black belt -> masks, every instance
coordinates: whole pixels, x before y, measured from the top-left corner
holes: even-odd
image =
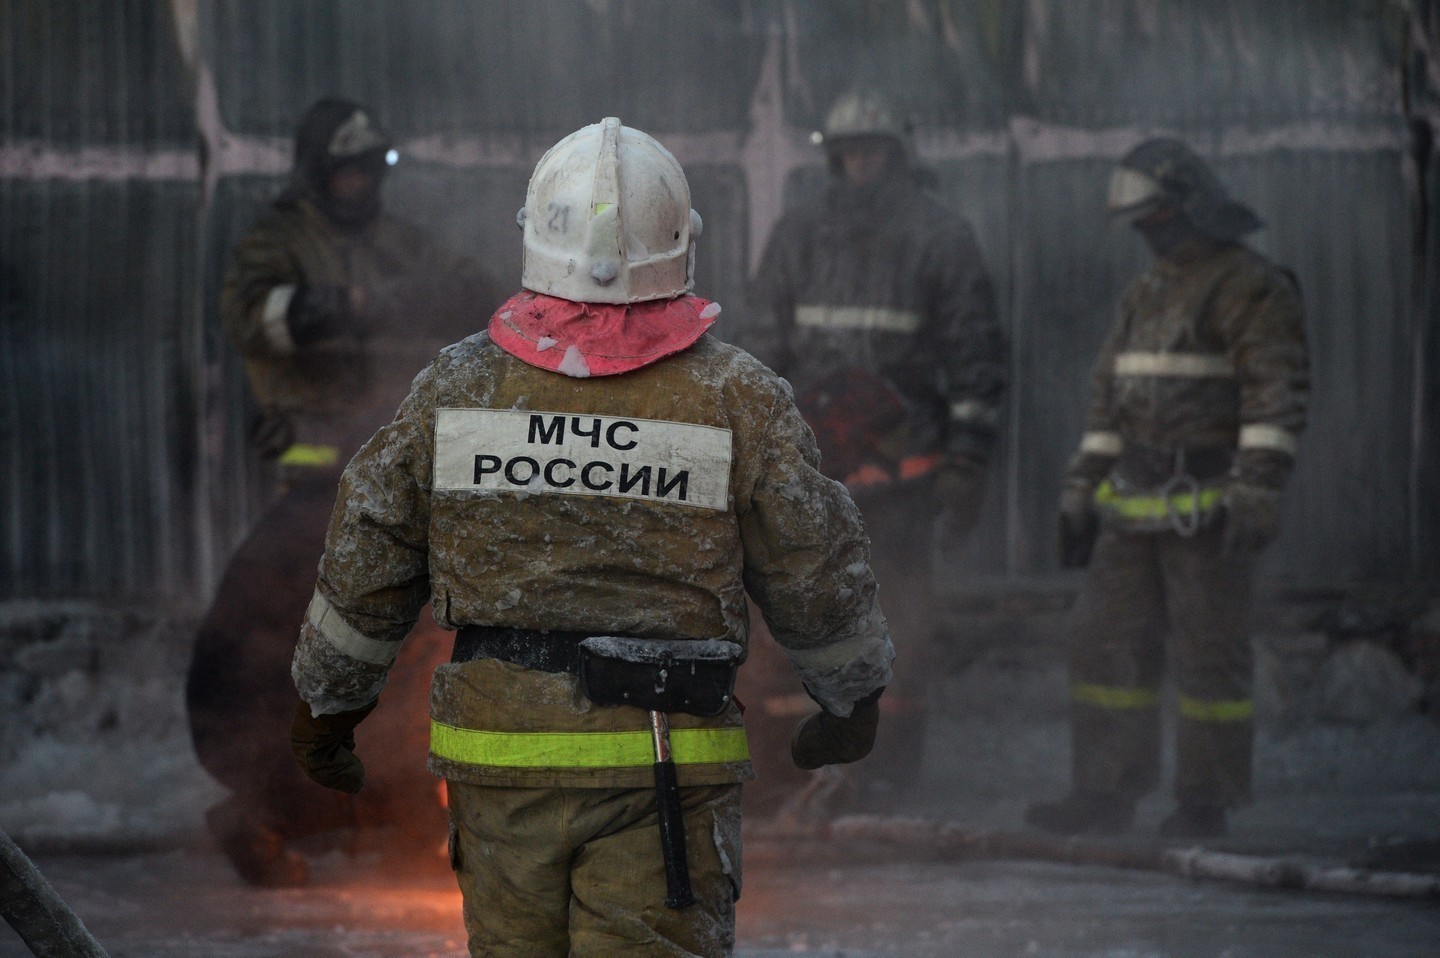
[[[1115,469],[1119,477],[1132,488],[1147,489],[1159,487],[1176,475],[1185,475],[1202,482],[1222,475],[1230,470],[1234,459],[1234,450],[1229,447],[1196,447],[1176,449],[1164,449],[1126,442]]]
[[[465,626],[458,630],[451,660],[452,664],[482,659],[498,659],[529,669],[545,672],[579,674],[579,642],[593,634],[585,632],[550,631],[488,626]]]

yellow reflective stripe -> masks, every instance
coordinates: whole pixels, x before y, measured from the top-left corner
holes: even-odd
[[[1071,688],[1072,701],[1078,704],[1110,709],[1146,709],[1158,707],[1160,700],[1159,689],[1112,686],[1089,683],[1072,683]]]
[[[1181,695],[1178,704],[1178,711],[1182,717],[1196,721],[1211,722],[1230,722],[1247,721],[1253,719],[1255,712],[1254,701],[1250,699],[1228,700],[1207,700]]]
[[[1094,501],[1112,513],[1126,519],[1165,519],[1173,513],[1187,515],[1195,511],[1205,512],[1218,506],[1222,501],[1224,490],[1220,487],[1205,488],[1197,495],[1190,493],[1179,493],[1168,497],[1151,495],[1140,496],[1124,495],[1117,492],[1110,481],[1102,482],[1095,492]]]
[[[465,729],[432,720],[430,750],[435,757],[474,765],[523,768],[606,768],[646,766],[655,762],[653,740],[650,730],[606,732],[505,732]],[[677,765],[745,762],[749,756],[744,727],[671,729],[670,734],[672,758]]]
[[[280,464],[289,466],[316,467],[333,466],[338,460],[338,449],[333,446],[302,443],[295,443],[288,447],[278,458]]]

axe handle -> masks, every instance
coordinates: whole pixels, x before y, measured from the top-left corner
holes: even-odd
[[[656,759],[654,767],[659,828],[667,888],[666,907],[682,909],[694,904],[696,900],[691,887],[686,850],[685,830],[675,768],[670,752],[668,723],[664,713],[651,710],[650,714]]]

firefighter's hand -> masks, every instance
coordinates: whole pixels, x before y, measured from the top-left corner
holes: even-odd
[[[378,698],[364,707],[346,712],[313,716],[310,705],[302,700],[297,704],[290,735],[292,751],[308,777],[322,786],[351,794],[360,791],[364,783],[364,766],[355,754],[354,730],[375,707]]]
[[[799,769],[812,770],[826,765],[851,763],[862,759],[870,753],[875,741],[879,717],[878,700],[882,689],[855,703],[851,715],[843,718],[824,710],[808,717],[798,725],[792,737],[790,748],[793,762]]]
[[[1091,484],[1082,480],[1067,479],[1061,495],[1058,535],[1059,556],[1062,569],[1082,568],[1088,565],[1099,530],[1099,519],[1094,506],[1093,498],[1094,492]]]
[[[305,346],[337,338],[353,331],[354,303],[352,288],[343,284],[301,284],[293,295],[286,316],[286,322],[292,339],[297,346]]]
[[[1279,530],[1279,491],[1262,485],[1235,480],[1227,489],[1224,500],[1224,523],[1222,533],[1222,547],[1225,554],[1234,557],[1250,556],[1259,553],[1275,538]]]
[[[945,462],[935,472],[934,491],[940,510],[937,522],[938,530],[943,537],[954,540],[964,539],[973,529],[979,519],[984,496],[985,477],[983,465],[953,458]]]

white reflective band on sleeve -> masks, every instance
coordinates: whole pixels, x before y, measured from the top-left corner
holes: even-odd
[[[1165,353],[1128,352],[1115,355],[1114,374],[1118,376],[1165,376],[1198,378],[1213,377],[1235,377],[1235,368],[1229,358],[1222,355],[1201,353]]]
[[[261,321],[263,330],[267,340],[276,351],[283,355],[292,355],[296,348],[287,321],[288,309],[298,287],[292,284],[273,287],[267,296],[263,306]]]
[[[722,511],[727,510],[733,435],[726,429],[690,423],[533,411],[441,408],[436,411],[434,491],[502,491],[548,494],[621,497]]]
[[[1293,457],[1297,450],[1297,440],[1294,434],[1281,427],[1265,424],[1248,424],[1241,427],[1239,434],[1238,445],[1240,449],[1268,449],[1280,452]]]
[[[921,327],[921,316],[914,311],[880,307],[836,306],[802,304],[795,308],[795,321],[799,326],[840,330],[873,330],[898,333],[914,333]]]
[[[1123,439],[1119,433],[1113,432],[1094,431],[1083,434],[1080,447],[1080,453],[1108,456],[1119,456],[1123,450]]]
[[[951,403],[949,407],[949,414],[952,421],[973,422],[993,427],[998,421],[998,411],[991,405],[978,400],[965,400]]]
[[[395,660],[401,646],[401,642],[390,642],[371,639],[349,625],[326,599],[316,592],[307,610],[307,620],[326,641],[345,654],[357,660],[377,665],[388,666]]]

